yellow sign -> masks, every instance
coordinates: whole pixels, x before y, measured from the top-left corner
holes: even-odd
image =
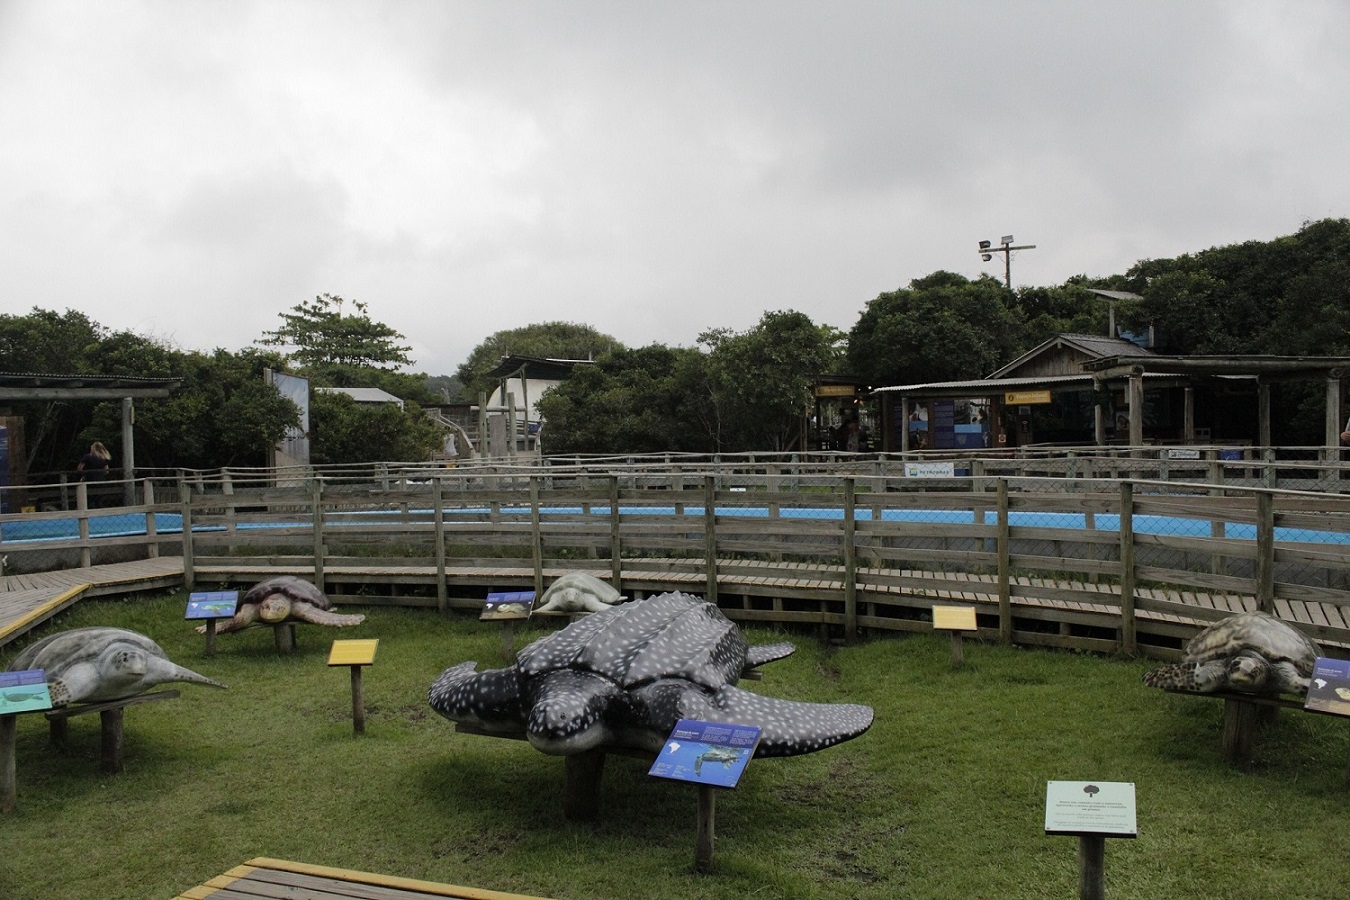
[[[329,666],[350,665],[368,665],[373,664],[378,644],[378,639],[367,639],[363,640],[337,640],[333,641],[328,662]]]
[[[933,622],[935,630],[970,631],[977,630],[975,611],[974,607],[938,606],[932,606]]]
[[[1047,404],[1051,402],[1051,391],[1031,391],[1009,392],[1005,393],[1005,405],[1020,405]]]
[[[857,387],[854,385],[819,385],[815,387],[814,393],[816,397],[829,397],[854,396],[857,392]]]

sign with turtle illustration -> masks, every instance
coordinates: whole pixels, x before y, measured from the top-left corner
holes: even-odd
[[[236,613],[239,597],[239,591],[212,591],[210,592],[194,592],[189,595],[185,618],[189,620],[232,618]]]
[[[648,773],[653,776],[725,788],[735,788],[759,742],[761,730],[755,726],[681,719],[677,723]]]
[[[534,610],[535,591],[520,591],[518,592],[494,592],[487,595],[483,611],[480,615],[480,620],[507,620],[528,619]]]
[[[1337,715],[1350,716],[1350,661],[1319,657],[1314,664],[1304,708],[1313,711]]]
[[[44,669],[29,669],[15,672],[0,672],[0,715],[47,710],[52,708],[52,703]]]

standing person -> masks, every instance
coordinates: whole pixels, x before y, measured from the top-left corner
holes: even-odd
[[[110,472],[110,466],[111,454],[101,442],[96,441],[91,444],[88,452],[82,456],[75,469],[83,474],[81,480],[99,481],[108,479]]]

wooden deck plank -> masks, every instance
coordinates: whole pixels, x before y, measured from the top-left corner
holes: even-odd
[[[460,900],[547,900],[545,898],[449,884],[259,857],[178,895],[174,900],[257,900],[261,898],[307,898],[313,900],[426,900],[430,898],[456,898]]]

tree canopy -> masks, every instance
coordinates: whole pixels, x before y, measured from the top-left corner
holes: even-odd
[[[456,375],[461,386],[460,399],[464,402],[476,402],[480,393],[489,393],[497,386],[487,373],[493,370],[503,358],[510,355],[557,359],[592,360],[623,346],[618,340],[586,324],[552,321],[499,331],[489,336],[472,351],[466,361],[459,366]]]
[[[351,300],[352,313],[344,312],[346,301],[341,296],[326,293],[292,307],[290,312],[279,313],[283,324],[275,330],[267,332],[257,341],[260,345],[291,348],[287,358],[303,370],[317,373],[331,370],[372,369],[395,369],[413,363],[408,354],[411,348],[399,343],[405,337],[386,324],[372,320],[364,303]]]

